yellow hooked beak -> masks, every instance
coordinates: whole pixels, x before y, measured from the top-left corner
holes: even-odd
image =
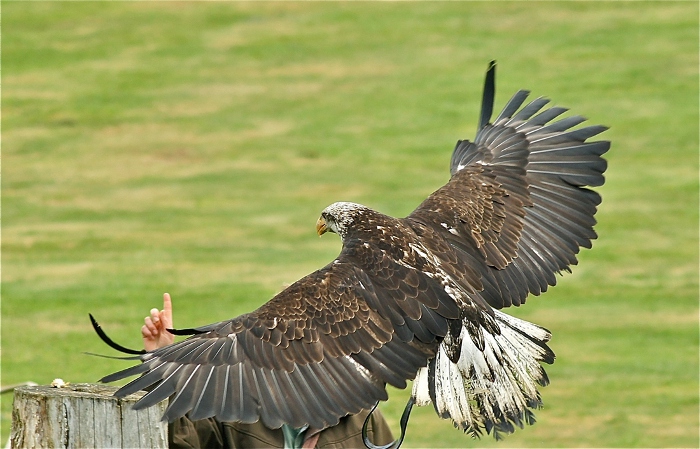
[[[322,216],[317,220],[316,226],[316,230],[318,235],[320,236],[327,232],[328,231],[326,223]]]

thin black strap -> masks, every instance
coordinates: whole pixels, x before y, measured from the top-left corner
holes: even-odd
[[[186,336],[197,335],[202,334],[207,332],[202,330],[192,328],[178,329],[176,329],[166,328],[167,331],[172,334],[178,336]]]
[[[125,347],[115,342],[110,338],[108,337],[99,324],[91,314],[89,315],[93,328],[101,339],[112,348],[124,353],[139,355],[147,353],[145,350],[136,350]],[[173,335],[182,336],[190,336],[205,333],[205,331],[194,329],[168,329],[165,330]]]
[[[91,314],[89,314],[90,319],[94,330],[103,341],[112,348],[124,353],[139,355],[148,352],[144,350],[136,350],[125,347],[115,342],[108,337],[99,324]]]
[[[409,417],[413,406],[415,402],[412,396],[410,397],[406,405],[400,421],[401,433],[400,437],[396,440],[386,445],[380,446],[374,444],[369,440],[368,435],[367,427],[372,414],[378,405],[378,402],[373,406],[364,423],[362,429],[363,441],[367,449],[399,449],[404,440]]]

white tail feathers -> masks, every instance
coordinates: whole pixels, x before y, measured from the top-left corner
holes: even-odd
[[[537,386],[546,386],[549,380],[539,362],[550,363],[554,362],[554,354],[546,344],[552,336],[546,329],[494,310],[496,320],[501,334],[491,334],[484,328],[480,328],[484,341],[484,347],[481,351],[474,343],[465,326],[461,328],[460,338],[451,344],[461,344],[458,361],[454,364],[447,355],[446,345],[451,343],[447,339],[442,343],[434,359],[430,361],[428,366],[419,370],[414,382],[412,395],[417,405],[426,405],[432,402],[439,416],[452,419],[455,426],[477,438],[485,431],[500,439],[501,433],[513,433],[515,426],[522,427],[535,421],[532,410],[541,407],[542,403]]]

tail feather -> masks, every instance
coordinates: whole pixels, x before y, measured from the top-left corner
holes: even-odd
[[[535,420],[533,410],[541,407],[542,403],[538,387],[548,385],[548,378],[540,363],[552,363],[555,355],[547,345],[551,335],[547,330],[534,324],[510,316],[494,310],[500,333],[492,334],[484,331],[484,350],[479,350],[467,333],[468,326],[462,326],[460,357],[456,364],[449,360],[444,342],[428,366],[420,370],[414,383],[413,396],[419,406],[432,402],[438,415],[445,419],[451,419],[455,426],[478,438],[484,433],[491,434],[498,439],[504,434],[512,433],[516,427],[533,424]]]

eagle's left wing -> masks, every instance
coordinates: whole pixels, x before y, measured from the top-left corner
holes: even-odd
[[[432,251],[439,267],[462,268],[443,276],[455,285],[450,291],[469,295],[470,303],[480,305],[481,315],[489,313],[493,320],[488,327],[474,321],[476,314],[464,314],[461,323],[451,326],[436,355],[425,369],[420,370],[414,383],[412,398],[421,406],[432,402],[440,417],[452,419],[455,425],[476,436],[485,431],[498,436],[535,421],[532,410],[542,405],[538,387],[549,383],[540,363],[553,363],[554,355],[547,343],[551,335],[547,330],[494,310],[523,303],[529,293],[538,294],[557,282],[555,275],[575,263],[579,247],[589,247],[596,236],[593,227],[600,196],[585,186],[602,186],[606,163],[601,156],[611,146],[608,141],[586,142],[606,129],[600,125],[573,129],[585,119],[575,116],[555,121],[567,109],[555,107],[539,112],[549,101],[539,98],[522,107],[529,92],[518,91],[491,124],[495,85],[495,67],[492,63],[487,73],[479,129],[474,142],[459,141],[452,155],[450,180],[427,199],[403,221],[418,232],[433,232],[441,238],[424,239],[425,246],[437,241],[443,242],[443,248]],[[466,283],[460,275],[474,270],[479,272],[476,282],[471,276]]]
[[[537,295],[556,283],[556,274],[577,263],[576,255],[582,247],[591,248],[591,240],[597,238],[593,228],[600,196],[585,186],[600,186],[604,183],[603,173],[608,165],[601,156],[611,147],[608,141],[585,141],[607,129],[597,125],[571,129],[586,120],[578,115],[551,122],[565,112],[566,108],[556,107],[540,111],[549,101],[540,97],[521,108],[528,95],[527,91],[516,92],[492,125],[490,121],[494,91],[495,66],[492,65],[486,77],[480,125],[475,141],[459,141],[452,155],[450,181],[422,203],[407,219],[429,225],[443,236],[461,254],[464,264],[482,272],[482,295],[495,309],[523,303],[529,293]]]

